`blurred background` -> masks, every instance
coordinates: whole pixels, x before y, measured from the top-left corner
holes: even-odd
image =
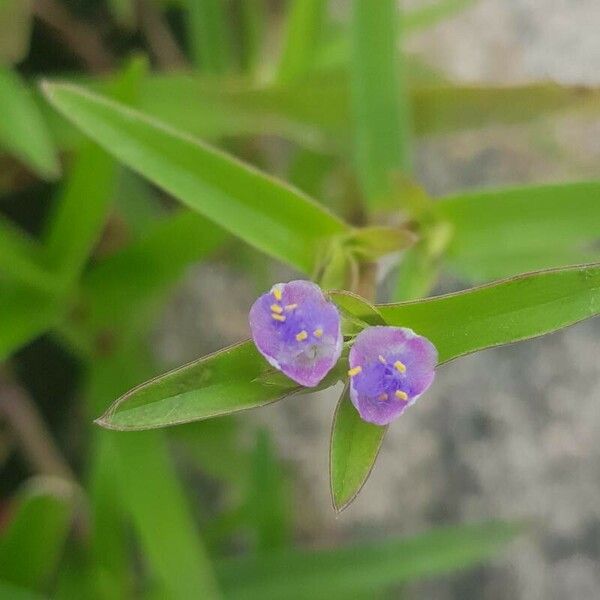
[[[442,527],[494,520],[531,521],[533,525],[495,557],[456,572],[453,564],[410,576],[375,575],[366,592],[325,592],[328,597],[591,599],[600,597],[600,431],[599,322],[587,322],[552,336],[474,355],[440,369],[436,387],[409,414],[391,427],[373,474],[355,504],[336,517],[329,498],[328,449],[331,418],[340,389],[287,400],[257,411],[149,435],[101,432],[90,424],[121,392],[151,376],[248,337],[247,312],[257,293],[295,274],[205,222],[185,225],[181,244],[173,249],[165,240],[180,228],[166,224],[177,203],[123,167],[114,176],[110,209],[90,220],[85,199],[100,190],[106,158],[63,121],[42,98],[36,85],[42,77],[88,83],[106,93],[122,71],[148,61],[138,101],[142,109],[300,187],[352,221],[358,211],[353,172],[339,147],[351,136],[335,118],[337,85],[349,59],[343,53],[351,3],[333,0],[304,10],[318,27],[302,25],[300,2],[249,0],[4,0],[0,1],[0,253],[14,241],[34,256],[43,241],[58,258],[65,245],[73,250],[64,280],[77,283],[57,308],[43,294],[54,285],[7,253],[0,261],[0,525],[0,577],[12,585],[1,593],[17,599],[25,587],[60,598],[205,597],[190,587],[167,581],[195,562],[182,555],[206,552],[230,597],[246,597],[229,579],[252,578],[253,564],[226,563],[240,557],[262,557],[291,548],[341,548],[407,538]],[[398,41],[414,88],[427,91],[441,82],[458,90],[447,113],[420,114],[413,142],[414,177],[433,197],[487,187],[597,179],[600,172],[600,121],[596,89],[600,84],[600,4],[595,0],[485,0],[432,2],[405,0]],[[461,113],[461,90],[529,85],[532,81],[558,84],[565,94],[559,102],[526,90],[513,112],[508,101],[480,98]],[[311,52],[298,58],[287,47],[292,23],[310,33]],[[481,282],[449,271],[435,284],[434,292],[454,291]],[[124,288],[117,275],[134,264],[153,273],[135,289]],[[393,296],[393,267],[381,281],[381,300]],[[34,581],[22,573],[25,556],[41,569]],[[317,597],[297,589],[291,578],[284,597]],[[55,542],[35,552],[43,531]],[[131,248],[140,263],[118,261]],[[178,85],[189,75],[195,78],[192,88]],[[356,550],[354,568],[360,570],[361,550]],[[201,541],[185,538],[191,526]],[[169,548],[182,548],[181,556],[169,555]]]

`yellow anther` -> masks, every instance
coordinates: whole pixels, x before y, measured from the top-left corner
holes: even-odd
[[[277,304],[272,304],[270,307],[271,311],[279,314],[283,312],[283,310],[281,306]]]
[[[292,304],[289,304],[285,306],[285,310],[287,311],[291,311],[297,308],[298,306],[297,302]]]
[[[282,297],[282,292],[280,287],[275,287],[272,289],[272,293],[275,298],[277,301],[281,301]]]
[[[395,397],[400,400],[405,401],[408,399],[408,396],[404,391],[398,390],[395,393]]]
[[[377,398],[381,401],[386,401],[388,399],[388,395],[387,393],[383,393]]]
[[[315,337],[320,338],[322,337],[323,333],[323,329],[321,328],[317,328],[313,333]]]
[[[282,315],[274,313],[271,315],[273,319],[278,321],[283,322],[286,320],[286,317]]]
[[[348,371],[348,375],[351,377],[353,377],[358,374],[362,372],[362,368],[361,366],[357,366],[353,368],[352,368]]]
[[[399,372],[403,373],[406,371],[406,367],[401,361],[397,360],[394,364],[394,366]]]
[[[383,364],[387,364],[386,361],[386,359],[381,355],[378,356],[379,361]]]
[[[297,341],[302,341],[308,338],[308,333],[304,330],[302,330],[295,336]]]

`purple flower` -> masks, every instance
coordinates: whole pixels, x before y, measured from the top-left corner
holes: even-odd
[[[437,362],[437,350],[429,340],[416,334],[408,328],[379,326],[366,328],[357,336],[349,354],[350,397],[362,420],[379,425],[386,425],[399,416],[427,390],[433,381],[435,366]]]
[[[257,299],[250,310],[249,321],[253,339],[257,348],[270,364],[301,385],[313,388],[320,382],[336,363],[340,357],[343,341],[338,310],[331,302],[326,299],[321,289],[313,283],[302,280],[298,280],[274,285],[269,293],[264,294]]]

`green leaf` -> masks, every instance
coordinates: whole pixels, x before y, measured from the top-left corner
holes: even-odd
[[[172,130],[139,113],[77,87],[68,85],[47,84],[45,90],[48,98],[62,113],[119,160],[186,204],[252,245],[308,273],[312,271],[319,253],[331,237],[347,231],[347,226],[316,203],[293,188],[275,180],[211,147]]]
[[[38,243],[15,225],[0,215],[0,272],[16,282],[30,286],[40,291],[56,291],[56,283],[53,277],[42,266],[43,262],[42,249]]]
[[[377,308],[361,297],[350,292],[334,290],[329,293],[332,299],[341,310],[342,313],[369,325],[382,325],[386,323]]]
[[[96,458],[95,472],[100,476],[101,493],[110,493],[109,482],[101,478],[108,476],[112,467],[112,480],[116,492],[112,497],[116,499],[121,518],[124,514],[131,520],[142,551],[142,556],[156,582],[163,590],[163,597],[185,600],[189,598],[215,598],[217,594],[212,567],[194,521],[188,502],[170,459],[165,438],[161,432],[147,432],[124,435],[98,430],[100,448],[105,448]],[[146,353],[135,343],[130,346],[123,346],[110,356],[97,358],[93,366],[88,397],[90,407],[94,408],[147,375],[149,365]],[[108,506],[104,498],[95,498],[95,509],[115,511],[115,507]],[[99,522],[121,524],[116,515],[105,514]],[[96,541],[110,542],[110,533],[97,531]],[[104,564],[113,558],[103,557]],[[96,553],[102,550],[102,546],[96,549]],[[123,539],[116,538],[116,544]],[[100,461],[112,461],[107,464]]]
[[[320,40],[326,13],[327,2],[323,0],[292,0],[287,23],[287,30],[284,42],[282,55],[277,74],[277,80],[281,83],[286,83],[303,77],[310,71]]]
[[[380,0],[375,11],[371,0],[353,0],[352,35],[353,44],[352,55],[351,85],[355,135],[355,158],[360,181],[370,210],[378,210],[382,199],[389,193],[391,172],[399,169],[408,170],[410,165],[410,142],[409,127],[410,111],[404,76],[400,69],[396,48],[398,42],[397,19],[397,3],[393,0]]]
[[[521,272],[598,260],[600,251],[596,245],[600,238],[600,182],[555,185],[533,186],[512,189],[475,192],[441,199],[434,206],[439,218],[451,224],[454,234],[446,256],[450,267],[461,275],[477,281],[499,278]]]
[[[112,157],[98,146],[89,142],[84,145],[79,154],[59,198],[56,211],[48,225],[46,245],[48,264],[59,273],[65,287],[73,283],[81,271],[104,227],[117,184],[118,167]],[[147,68],[147,61],[141,57],[135,57],[126,66],[109,88],[110,93],[116,97],[128,102],[134,102]]]
[[[114,435],[112,440],[117,452],[118,468],[115,464],[122,500],[128,509],[148,560],[167,593],[167,597],[185,600],[196,597],[209,599],[218,597],[209,559],[198,535],[194,521],[182,488],[176,477],[169,459],[164,438],[161,432],[140,432],[127,435]]]
[[[440,363],[483,349],[527,339],[549,333],[596,315],[600,312],[600,264],[593,264],[536,272],[464,291],[412,302],[376,306],[389,325],[408,327],[429,338],[437,347]]]
[[[600,106],[600,89],[577,86],[563,86],[551,83],[536,83],[519,86],[464,86],[446,85],[417,88],[413,92],[414,122],[415,131],[419,135],[442,134],[478,128],[492,124],[514,124],[538,118],[549,112],[574,108],[594,107],[596,112]]]
[[[116,185],[117,166],[112,158],[100,148],[88,142],[80,152],[59,195],[54,213],[48,221],[45,244],[46,261],[65,286],[72,284],[79,274],[98,240],[105,223]]]
[[[244,70],[250,74],[254,72],[259,63],[262,48],[266,19],[266,11],[265,0],[243,0],[239,5],[241,27],[240,46],[239,52],[242,66]]]
[[[52,576],[59,561],[70,526],[74,507],[74,490],[71,484],[62,480],[51,478],[38,478],[31,481],[17,499],[16,511],[0,541],[0,579],[16,585],[42,590]]]
[[[44,179],[56,179],[60,173],[60,166],[54,145],[42,116],[33,98],[32,93],[17,73],[6,68],[0,67],[0,113],[2,117],[0,121],[0,146],[16,157]]]
[[[481,524],[465,525],[440,529],[410,538],[380,540],[373,543],[342,548],[312,551],[292,550],[263,557],[229,559],[220,563],[218,573],[227,596],[241,600],[267,600],[283,598],[287,600],[333,600],[363,596],[372,598],[394,586],[427,577],[467,568],[482,561],[499,550],[521,531],[518,525],[501,522],[489,522]]]
[[[141,322],[148,323],[148,309],[152,309],[158,300],[182,275],[185,267],[214,251],[224,240],[224,232],[198,214],[182,210],[153,224],[143,236],[121,250],[96,264],[83,278],[82,291],[84,302],[88,309],[88,326],[97,330],[108,328],[129,329]]]
[[[221,74],[227,71],[230,66],[232,55],[231,39],[226,10],[226,5],[220,0],[185,0],[185,5],[187,9],[187,17],[186,22],[188,29],[188,38],[194,63],[206,72],[214,74]]]
[[[350,504],[358,494],[366,481],[373,467],[381,446],[387,427],[382,427],[362,421],[350,399],[348,387],[346,387],[336,409],[333,421],[330,448],[330,473],[332,502],[336,512],[340,512]]]
[[[54,326],[61,318],[65,309],[55,297],[49,296],[29,287],[10,282],[0,282],[0,363],[21,347]]]
[[[289,543],[290,531],[289,515],[287,510],[285,482],[281,467],[277,459],[273,445],[267,430],[262,429],[257,432],[256,443],[252,458],[252,467],[249,497],[247,507],[247,523],[254,529],[256,549],[259,554],[267,554],[284,547]]]
[[[375,307],[388,325],[412,328],[419,334],[429,338],[437,347],[440,363],[483,349],[539,336],[562,328],[600,313],[600,265],[584,265],[529,274],[462,292],[405,303],[381,305]],[[386,429],[362,421],[345,394],[340,401],[334,420],[330,455],[332,495],[334,506],[338,511],[346,507],[357,495],[370,473]],[[338,304],[346,300],[346,295],[331,291],[331,298]]]
[[[256,349],[253,343],[248,341],[229,347],[165,374],[135,388],[117,400],[97,422],[102,427],[121,430],[137,430],[162,427],[223,415],[268,404],[300,391],[307,390],[284,376],[264,380],[266,375],[273,371]],[[341,374],[334,368],[318,387],[310,390],[324,389],[334,384]]]
[[[350,235],[346,243],[353,253],[365,260],[372,261],[391,253],[406,249],[414,244],[418,237],[411,231],[404,227],[376,226],[370,226],[358,229]]]
[[[0,0],[0,65],[13,65],[25,58],[29,50],[29,43],[31,31],[32,11],[32,0]]]

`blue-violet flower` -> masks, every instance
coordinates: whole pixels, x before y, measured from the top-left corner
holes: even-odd
[[[437,362],[437,351],[434,345],[427,339],[414,333],[411,329],[397,327],[378,326],[365,329],[357,336],[349,354],[350,398],[363,420],[378,425],[386,425],[399,416],[427,390],[433,381],[435,366]]]
[[[315,387],[334,366],[340,357],[343,342],[339,313],[335,305],[328,300],[317,285],[308,281],[298,280],[274,285],[269,292],[259,297],[251,308],[249,318],[252,337],[257,348],[270,364],[301,385],[309,387]]]

